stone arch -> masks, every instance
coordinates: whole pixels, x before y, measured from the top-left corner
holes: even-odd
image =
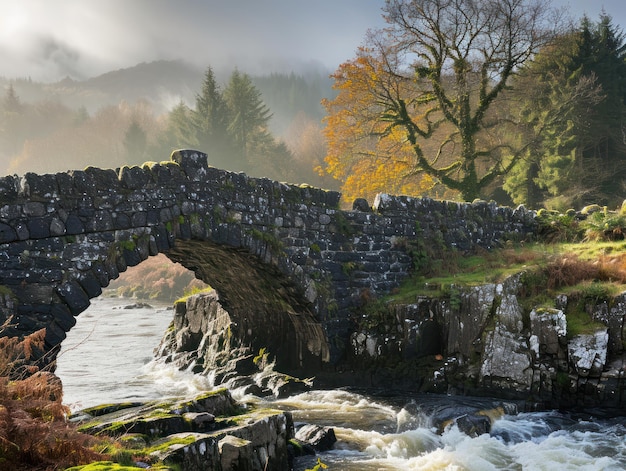
[[[228,312],[233,320],[233,335],[253,352],[264,349],[271,354],[280,370],[294,374],[319,370],[330,357],[324,329],[315,315],[313,302],[305,297],[305,289],[311,281],[306,274],[291,276],[299,271],[297,265],[274,255],[270,242],[246,234],[232,235],[242,231],[237,222],[221,223],[222,244],[211,240],[212,231],[193,229],[192,226],[207,228],[210,223],[201,216],[179,215],[165,223],[160,222],[149,228],[133,228],[118,230],[105,238],[101,233],[97,243],[90,237],[76,239],[77,246],[72,249],[85,254],[91,251],[90,258],[95,259],[86,270],[77,263],[79,275],[58,287],[56,292],[63,302],[54,305],[54,316],[46,326],[47,332],[46,340],[50,355],[55,355],[69,330],[76,322],[75,317],[88,308],[91,299],[100,295],[105,287],[129,267],[138,265],[151,256],[161,253],[195,273],[196,277],[213,287],[218,294],[221,306]]]
[[[207,167],[207,155],[196,151],[182,151],[173,153],[171,161],[113,170],[93,168],[52,175],[27,174],[23,178],[9,177],[0,180],[1,189],[0,242],[6,250],[4,260],[0,260],[0,284],[10,287],[7,293],[1,293],[2,317],[12,316],[15,326],[5,331],[4,335],[24,335],[46,327],[46,351],[40,361],[46,364],[54,359],[66,332],[75,325],[76,318],[107,285],[128,267],[137,265],[152,255],[163,253],[192,270],[215,286],[224,302],[241,320],[243,338],[254,348],[270,348],[278,333],[288,340],[277,347],[277,353],[293,368],[326,360],[328,355],[322,327],[315,317],[310,277],[276,245],[278,238],[270,233],[276,218],[282,218],[289,205],[302,203],[301,192],[283,184]],[[245,306],[218,271],[208,269],[215,257],[249,275],[247,296],[261,296],[261,301]],[[320,343],[312,349],[311,338]],[[237,276],[227,278],[232,282]]]

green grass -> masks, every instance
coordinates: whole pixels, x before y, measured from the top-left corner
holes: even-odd
[[[390,298],[393,302],[413,302],[417,296],[445,296],[452,286],[464,286],[468,287],[501,282],[508,277],[533,267],[537,267],[554,254],[554,247],[539,244],[523,247],[512,247],[495,250],[490,252],[482,251],[478,254],[465,256],[454,251],[448,251],[437,256],[440,258],[431,258],[425,268],[405,282]]]
[[[596,260],[605,256],[609,256],[617,254],[626,253],[626,241],[605,242],[599,241],[597,242],[573,243],[558,244],[563,254],[574,254],[583,260]]]
[[[197,441],[197,437],[190,431],[187,436],[181,436],[180,434],[175,438],[168,439],[164,440],[156,440],[156,444],[153,445],[141,450],[139,450],[139,454],[145,455],[149,455],[156,452],[161,451],[166,451],[171,447],[175,445],[189,445]]]
[[[585,335],[592,334],[599,330],[607,328],[606,326],[600,322],[592,320],[588,313],[578,305],[572,309],[568,309],[566,313],[567,323],[567,337],[570,339],[578,335]]]
[[[379,307],[389,303],[412,303],[420,296],[455,300],[462,288],[501,282],[509,276],[523,272],[523,287],[519,295],[520,303],[527,312],[538,306],[548,308],[554,307],[556,294],[566,294],[569,300],[566,314],[568,321],[568,336],[593,333],[604,325],[592,320],[586,306],[613,299],[618,294],[626,291],[626,241],[587,241],[577,243],[543,244],[509,247],[488,252],[484,251],[466,257],[454,251],[447,251],[428,261],[422,270],[406,281],[392,294],[379,303]],[[372,321],[377,320],[380,314],[372,313]]]

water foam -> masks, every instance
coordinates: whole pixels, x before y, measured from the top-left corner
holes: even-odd
[[[210,377],[195,374],[190,371],[184,371],[177,368],[172,364],[167,364],[157,361],[151,361],[142,367],[140,379],[145,382],[153,384],[156,389],[160,391],[162,397],[188,397],[197,395],[214,388]]]

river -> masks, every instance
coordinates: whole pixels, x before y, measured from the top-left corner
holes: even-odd
[[[470,399],[421,396],[385,396],[340,390],[313,391],[286,399],[269,401],[251,397],[235,397],[241,400],[257,402],[261,405],[292,411],[295,421],[333,426],[338,441],[333,450],[319,455],[330,471],[427,470],[471,471],[500,470],[559,470],[626,470],[626,418],[600,418],[582,415],[574,416],[553,411],[507,415],[495,421],[490,433],[472,439],[453,427],[440,434],[433,429],[427,412],[434,402],[446,401],[462,405]],[[152,361],[152,352],[172,319],[173,311],[163,303],[150,303],[152,307],[126,309],[134,301],[101,297],[91,301],[92,305],[77,317],[77,323],[68,334],[59,356],[57,372],[64,385],[64,402],[74,410],[104,403],[156,399],[166,397],[192,395],[212,387],[207,377],[179,371]],[[315,459],[298,462],[299,470],[314,466]]]

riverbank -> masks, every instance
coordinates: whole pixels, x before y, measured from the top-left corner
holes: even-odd
[[[252,402],[255,407],[292,413],[294,425],[309,423],[333,428],[337,441],[331,450],[297,460],[295,470],[313,469],[318,457],[333,470],[352,471],[440,469],[502,470],[509,469],[598,469],[596,463],[604,464],[606,470],[626,468],[626,431],[621,419],[601,417],[588,410],[587,414],[571,415],[555,411],[506,413],[495,420],[489,433],[471,437],[452,425],[440,433],[433,428],[428,411],[433,408],[429,401],[437,400],[440,404],[478,410],[492,407],[479,399],[458,396],[411,394],[394,391],[354,391],[336,390],[314,390],[281,399],[242,395],[242,390],[233,390],[232,395],[239,402]],[[104,403],[132,401],[142,402],[179,397],[191,398],[213,388],[210,377],[177,370],[173,364],[152,361],[152,354],[173,316],[167,306],[153,309],[122,309],[130,300],[98,298],[80,317],[64,343],[69,349],[60,358],[57,372],[63,381],[65,397],[71,399],[74,410]],[[105,366],[124,356],[124,371]],[[111,359],[119,348],[120,356]],[[94,329],[87,341],[84,336]]]

